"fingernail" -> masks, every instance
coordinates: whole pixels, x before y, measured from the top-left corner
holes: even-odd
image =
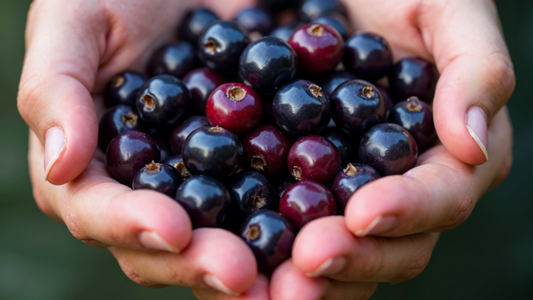
[[[61,154],[64,151],[66,143],[64,131],[59,127],[52,127],[46,132],[45,137],[45,147],[44,160],[45,176],[45,180],[48,181],[48,177],[51,170],[55,163],[59,158]]]
[[[334,258],[331,258],[325,261],[318,269],[311,273],[306,273],[306,276],[311,277],[316,277],[337,274],[343,270],[346,264],[346,259],[343,257],[338,257]]]
[[[162,238],[158,233],[151,231],[143,231],[139,236],[139,241],[142,246],[148,249],[159,251],[165,251],[175,253],[180,253],[179,249],[175,248]]]
[[[473,106],[467,111],[466,118],[466,127],[469,132],[471,136],[477,144],[483,153],[487,161],[489,159],[487,150],[488,146],[488,132],[487,117],[483,109],[477,106]]]
[[[392,216],[377,216],[366,228],[356,231],[355,235],[361,237],[369,235],[374,235],[383,233],[391,230],[397,225],[397,221],[396,217]]]
[[[241,294],[236,292],[235,292],[230,289],[222,283],[222,282],[219,278],[214,275],[212,275],[208,274],[204,276],[204,282],[210,287],[214,289],[229,295],[235,296],[239,296]]]

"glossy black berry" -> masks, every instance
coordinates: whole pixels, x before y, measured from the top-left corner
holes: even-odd
[[[273,16],[267,11],[263,9],[259,8],[247,8],[240,11],[234,20],[243,26],[249,33],[252,40],[257,40],[257,39],[267,35],[276,27],[276,22]]]
[[[188,170],[186,168],[181,155],[175,155],[168,157],[164,162],[164,163],[173,167],[179,172],[183,180],[186,180],[192,176]]]
[[[187,118],[183,123],[179,125],[174,129],[170,135],[169,141],[171,150],[173,154],[181,154],[185,141],[190,134],[195,130],[201,127],[208,126],[210,125],[207,117],[203,116],[192,116]]]
[[[169,75],[160,75],[149,79],[140,91],[136,103],[137,109],[142,120],[154,126],[172,126],[184,120],[188,114],[192,106],[190,94],[185,85],[180,80],[173,76]]]
[[[341,158],[341,166],[345,166],[350,162],[354,162],[357,157],[357,148],[359,143],[359,139],[355,136],[347,134],[341,130],[335,127],[331,128],[327,128],[320,134],[325,138],[335,145],[339,151]]]
[[[344,51],[343,64],[347,71],[351,72],[360,78],[370,81],[374,81],[386,76],[393,64],[393,56],[391,47],[385,39],[378,35],[370,33],[360,33],[352,36],[344,43]]]
[[[312,21],[312,23],[322,24],[324,25],[328,25],[336,29],[342,37],[345,42],[348,38],[349,34],[349,30],[348,29],[349,27],[347,19],[342,15],[338,13],[328,13],[330,14],[322,15]]]
[[[383,123],[375,126],[366,133],[361,139],[358,153],[360,162],[371,166],[384,176],[404,173],[415,166],[418,156],[418,148],[414,139],[408,131],[399,125],[390,123]]]
[[[106,160],[107,168],[112,177],[121,183],[130,186],[137,172],[145,166],[153,161],[160,162],[160,151],[155,140],[146,133],[135,131],[127,131],[116,136],[110,143],[106,152]]]
[[[278,127],[290,135],[296,137],[300,137],[319,132],[326,127],[330,119],[331,113],[330,102],[328,96],[323,93],[321,87],[309,81],[303,80],[296,80],[280,88],[274,98],[272,104],[272,111],[274,119]]]
[[[180,40],[188,41],[194,45],[196,45],[198,39],[204,29],[210,24],[220,19],[213,11],[205,8],[198,8],[191,11],[184,17],[182,22],[179,27],[179,36]]]
[[[204,65],[213,71],[222,74],[234,74],[238,69],[239,59],[243,51],[249,43],[248,32],[241,25],[236,22],[224,21],[217,21],[209,25],[203,32],[198,41],[198,54]]]
[[[150,136],[152,136],[156,141],[159,147],[161,155],[161,161],[163,161],[167,159],[172,153],[171,153],[169,141],[170,133],[166,128],[154,128],[152,127],[149,132]]]
[[[334,193],[337,200],[338,207],[341,213],[343,213],[348,202],[352,195],[362,186],[381,177],[375,169],[367,165],[353,163],[349,163],[344,170],[337,175],[330,190]]]
[[[148,79],[148,77],[144,74],[132,71],[127,71],[114,76],[107,85],[104,94],[104,101],[107,108],[110,108],[117,105],[128,105],[134,107],[138,91],[139,91]]]
[[[433,120],[433,113],[431,107],[426,103],[421,101],[416,97],[410,97],[407,101],[403,101],[397,104],[391,111],[388,118],[388,122],[397,124],[405,128],[414,138],[421,152],[431,145],[436,140],[436,133]]]
[[[151,77],[164,74],[172,75],[178,78],[181,78],[189,72],[199,66],[199,63],[197,59],[194,46],[187,42],[173,42],[163,46],[157,50],[151,58],[148,67],[148,73]]]
[[[277,194],[274,187],[263,174],[253,171],[245,171],[239,173],[232,177],[230,182],[226,184],[232,197],[232,202],[233,206],[232,211],[233,213],[232,218],[240,224],[249,216],[253,213],[260,210],[265,209],[277,210],[278,204]]]
[[[358,77],[349,72],[345,71],[336,71],[331,73],[324,75],[320,83],[321,88],[322,87],[322,91],[330,97],[338,86],[348,81],[358,79]]]
[[[287,25],[280,26],[274,29],[269,35],[270,36],[278,38],[286,42],[288,42],[289,39],[297,28],[301,27],[304,23],[299,22],[295,22]]]
[[[432,103],[439,74],[435,66],[430,62],[421,58],[407,58],[401,60],[394,65],[389,74],[389,90],[398,101],[402,101],[414,96],[418,97],[421,100],[430,103]]]
[[[340,85],[334,92],[331,98],[333,109],[333,117],[338,127],[347,132],[353,134],[362,134],[374,126],[385,121],[387,110],[386,104],[384,99],[377,87],[370,83],[362,80],[352,80]]]
[[[144,132],[148,129],[138,116],[135,109],[126,105],[118,105],[110,108],[106,112],[102,117],[99,123],[98,142],[99,147],[103,150],[106,150],[108,145],[114,137],[123,132],[134,130]]]
[[[189,214],[192,224],[194,228],[207,227],[219,227],[229,215],[231,211],[231,197],[225,186],[213,177],[205,175],[195,175],[184,182],[177,191],[175,198]]]
[[[134,178],[132,186],[133,190],[145,189],[157,191],[171,197],[175,195],[177,190],[183,181],[183,180],[179,172],[173,167],[169,165],[152,162],[153,163],[148,164],[139,171]]]
[[[338,13],[345,14],[345,10],[340,1],[338,0],[303,0],[298,13],[298,18],[305,22],[309,22],[312,20],[317,18],[322,15],[334,12]]]
[[[291,256],[292,246],[296,235],[296,231],[290,221],[276,212],[271,210],[261,210],[251,215],[244,223],[240,231],[240,235],[252,250],[256,258],[259,270],[268,271],[273,270],[284,261]]]
[[[206,104],[209,97],[212,92],[219,86],[227,82],[224,77],[212,71],[207,68],[200,68],[190,72],[183,78],[183,82],[191,93],[192,98],[196,111],[202,114],[206,114]]]
[[[243,153],[242,145],[237,136],[229,131],[219,127],[201,127],[190,134],[186,140],[182,150],[182,154],[187,170],[193,174],[206,174],[221,179],[225,178],[232,175],[237,172]]]
[[[264,37],[251,44],[245,49],[240,58],[239,71],[240,75],[244,82],[252,86],[256,91],[266,93],[273,93],[280,87],[288,83],[296,76],[297,70],[297,59],[296,54],[290,45],[280,39],[272,37]]]

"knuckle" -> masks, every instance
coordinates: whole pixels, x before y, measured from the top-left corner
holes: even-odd
[[[445,228],[451,229],[457,227],[467,220],[471,213],[473,209],[474,205],[474,199],[475,199],[473,195],[466,195],[461,199],[455,202],[455,203],[452,207],[448,216],[447,222],[444,225]]]
[[[397,278],[393,282],[394,284],[410,280],[416,277],[422,273],[426,267],[430,260],[431,256],[431,251],[426,249],[420,250],[415,259],[408,263],[407,263],[405,268],[402,274]]]
[[[145,279],[141,276],[139,274],[127,261],[123,260],[119,260],[119,264],[123,272],[129,279],[135,283],[144,287],[153,288],[158,288],[163,287],[162,285],[154,283]]]
[[[86,241],[91,240],[87,235],[83,233],[81,229],[79,224],[80,222],[78,217],[74,210],[70,204],[67,204],[65,211],[64,222],[71,234],[76,238],[82,241]]]
[[[43,77],[38,75],[34,75],[20,82],[20,83],[17,99],[17,107],[22,117],[26,120],[30,119],[30,114],[37,102],[41,99],[44,94],[46,83],[46,79]]]
[[[501,89],[500,93],[502,93],[506,101],[509,99],[514,90],[516,83],[516,78],[513,64],[509,56],[501,52],[495,52],[490,54],[483,58],[483,62],[487,70],[488,74],[490,74],[488,85],[493,85],[497,87],[497,89]]]
[[[379,283],[372,283],[368,285],[367,288],[360,298],[362,300],[366,300],[370,298],[375,292],[377,288],[378,284]]]

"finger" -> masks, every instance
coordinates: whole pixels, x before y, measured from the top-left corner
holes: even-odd
[[[378,285],[375,283],[341,282],[324,278],[312,278],[307,276],[295,266],[291,260],[287,260],[277,268],[272,275],[270,289],[271,299],[282,300],[299,300],[322,299],[328,300],[355,299],[368,299],[374,292]]]
[[[476,167],[465,164],[454,157],[441,145],[433,148],[426,152],[419,158],[418,166],[401,176],[389,176],[373,182],[363,187],[354,194],[348,203],[345,212],[347,228],[358,236],[375,235],[394,237],[429,231],[440,231],[450,229],[459,225],[468,218],[478,200],[493,184],[494,180],[506,175],[509,171],[510,166],[507,158],[511,155],[512,133],[506,109],[502,109],[493,120],[490,129],[490,137],[500,146],[489,149],[491,159],[488,163]]]
[[[112,180],[107,174],[103,163],[95,160],[88,167],[79,178],[63,186],[54,186],[41,180],[43,171],[38,165],[43,153],[39,149],[40,143],[33,133],[30,143],[30,165],[33,184],[37,202],[44,212],[65,223],[73,235],[80,240],[93,246],[105,246],[110,245],[140,250],[179,252],[187,246],[191,238],[192,232],[192,226],[186,211],[174,200],[162,194],[151,191],[135,191]]]
[[[514,90],[515,80],[513,65],[499,27],[497,12],[492,1],[484,0],[464,1],[427,2],[426,8],[420,18],[427,47],[433,55],[437,66],[441,74],[437,87],[434,102],[435,125],[439,138],[450,153],[462,161],[474,165],[481,165],[491,158],[487,151],[489,146],[488,125],[496,114],[509,99]],[[490,144],[499,147],[497,143]]]
[[[42,179],[55,184],[63,184],[70,181],[79,175],[89,163],[96,149],[97,133],[97,120],[92,99],[90,93],[98,66],[99,53],[104,45],[99,37],[105,35],[107,23],[101,5],[93,3],[80,7],[80,1],[36,1],[31,8],[27,30],[27,51],[19,88],[18,101],[19,112],[45,147],[44,165],[45,175]]]
[[[244,241],[235,235],[223,229],[210,229],[202,228],[194,231],[191,242],[187,248],[178,255],[170,253],[149,253],[120,248],[110,248],[126,275],[136,283],[147,286],[158,285],[172,285],[185,286],[193,288],[211,288],[232,295],[238,295],[244,293],[254,284],[257,276],[257,266],[254,255]]]
[[[421,273],[428,263],[439,235],[438,233],[427,233],[392,239],[388,238],[368,237],[360,238],[353,235],[346,227],[342,215],[315,220],[304,227],[297,237],[293,249],[293,261],[300,271],[312,278],[323,276],[341,281],[376,282],[399,282],[414,278]]]
[[[258,274],[256,280],[250,289],[238,296],[233,295],[229,295],[225,293],[212,289],[194,289],[192,290],[195,296],[200,300],[270,300],[269,291],[269,282],[267,278],[264,274]]]

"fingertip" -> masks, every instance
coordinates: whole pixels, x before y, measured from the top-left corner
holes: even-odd
[[[312,278],[307,276],[293,264],[293,262],[289,259],[276,268],[271,277],[270,292],[271,299],[288,300],[296,300],[319,299],[326,293],[327,285],[327,280],[323,278]]]

